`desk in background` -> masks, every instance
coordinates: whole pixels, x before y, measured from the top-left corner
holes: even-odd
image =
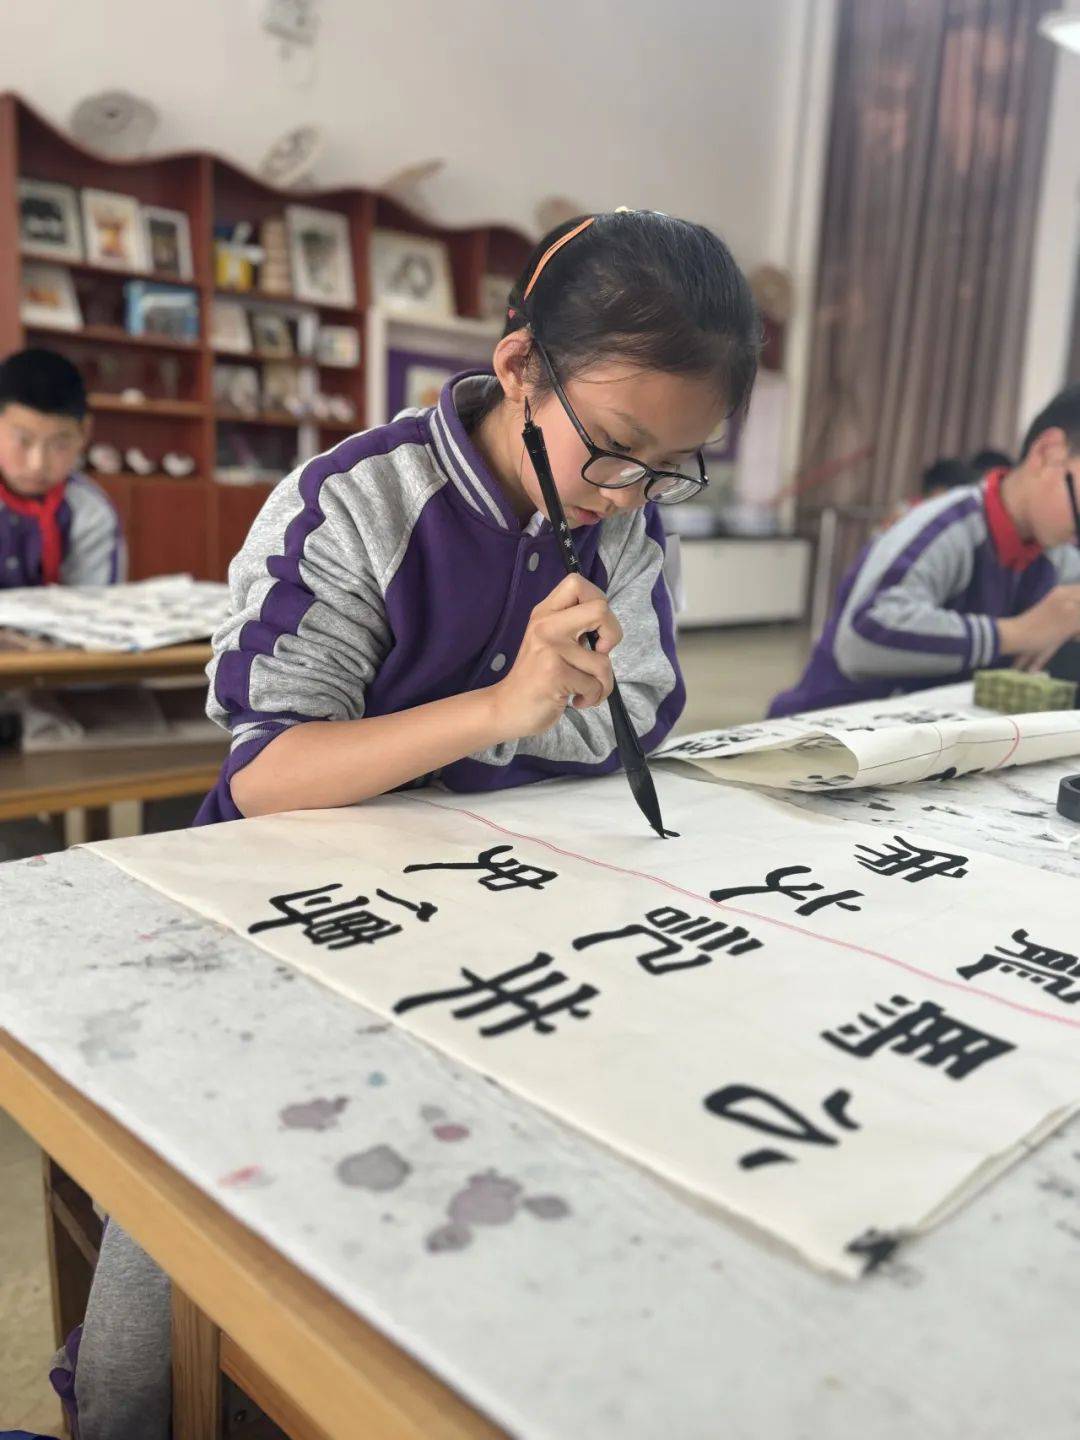
[[[123,801],[171,798],[207,792],[214,784],[228,746],[224,733],[220,741],[164,743],[120,749],[90,747],[30,755],[0,750],[0,821],[63,813],[76,808],[87,808],[87,838],[105,838],[108,832],[107,806]],[[201,678],[212,653],[209,644],[188,644],[141,652],[91,652],[30,641],[14,633],[0,630],[0,693],[21,689],[55,688],[66,685],[134,683],[148,678]]]

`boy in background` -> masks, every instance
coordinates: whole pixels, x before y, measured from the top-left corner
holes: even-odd
[[[29,349],[13,354],[0,364],[0,589],[58,583],[69,585],[104,585],[124,579],[126,554],[118,516],[106,493],[77,470],[90,431],[85,388],[77,368],[60,355],[46,349]]]
[[[774,698],[769,714],[779,716],[903,693],[969,677],[975,670],[998,667],[1010,659],[1019,669],[1041,669],[1065,642],[1080,635],[1080,550],[1069,486],[1080,496],[1080,385],[1058,394],[1031,424],[1015,467],[992,469],[979,484],[951,490],[916,507],[867,547],[842,582],[832,614],[798,685]]]

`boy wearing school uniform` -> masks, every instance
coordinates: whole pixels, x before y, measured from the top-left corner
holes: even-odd
[[[50,584],[105,585],[124,579],[126,554],[119,518],[107,494],[77,469],[90,429],[85,388],[77,368],[59,354],[43,349],[28,349],[13,354],[0,364],[0,589]]]
[[[834,609],[798,684],[774,698],[768,714],[774,717],[904,693],[970,677],[974,671],[1013,663],[1019,669],[1040,670],[1065,642],[1080,635],[1080,549],[1073,495],[1080,497],[1080,386],[1074,386],[1057,395],[1030,426],[1017,465],[990,471],[980,483],[952,490],[915,508],[867,547],[841,583]]]

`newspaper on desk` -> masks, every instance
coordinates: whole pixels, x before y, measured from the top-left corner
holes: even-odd
[[[136,582],[97,587],[49,586],[0,590],[0,626],[46,638],[60,644],[95,651],[124,652],[141,651],[208,638],[226,616],[228,608],[228,587],[224,583],[196,581],[189,575],[173,575]]]
[[[770,720],[670,739],[655,752],[654,759],[691,767],[697,778],[813,792],[946,779],[1080,754],[1080,710],[1054,711],[1020,715],[999,715],[972,704],[972,684],[968,682],[936,690],[933,707],[920,706],[918,693],[792,718]]]

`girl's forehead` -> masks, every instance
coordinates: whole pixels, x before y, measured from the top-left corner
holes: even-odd
[[[694,448],[703,444],[721,429],[726,418],[726,401],[711,379],[613,364],[592,367],[576,376],[570,385],[581,403],[605,418],[636,424],[640,431],[678,449]]]

